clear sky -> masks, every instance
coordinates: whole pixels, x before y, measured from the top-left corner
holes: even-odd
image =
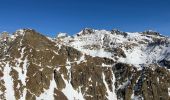
[[[66,32],[72,35],[78,32],[84,28],[88,28],[103,29],[110,30],[114,28],[124,31],[132,32],[149,30],[149,29],[160,32],[165,35],[170,35],[170,0],[0,0],[0,31],[6,31],[13,32],[18,29],[23,28],[32,28],[46,35],[51,36],[55,36],[59,32]]]

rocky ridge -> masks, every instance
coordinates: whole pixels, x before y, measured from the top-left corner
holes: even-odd
[[[170,100],[170,74],[169,69],[170,67],[169,63],[170,45],[170,39],[161,35],[158,33],[149,31],[138,33],[121,32],[117,30],[108,31],[104,30],[85,29],[76,35],[72,36],[63,35],[58,37],[55,39],[48,38],[31,29],[23,29],[18,31],[12,36],[12,40],[5,45],[1,47],[0,66],[0,99],[15,100],[65,100],[115,100]]]

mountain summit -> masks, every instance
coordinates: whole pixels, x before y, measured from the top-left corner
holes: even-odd
[[[49,38],[31,29],[23,29],[16,31],[12,36],[1,34],[0,57],[0,99],[5,100],[144,100],[170,100],[170,71],[169,73],[170,65],[170,38],[163,36],[156,32],[150,31],[136,33],[122,32],[118,30],[110,30],[112,31],[90,29],[86,28],[74,36],[69,36],[65,33],[61,33],[55,38]]]

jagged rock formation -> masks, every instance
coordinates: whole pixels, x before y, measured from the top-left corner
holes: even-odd
[[[161,100],[170,100],[170,81],[169,62],[170,46],[169,38],[156,33],[147,33],[151,31],[143,33],[131,33],[121,32],[117,30],[107,31],[103,30],[85,29],[73,37],[67,36],[58,37],[55,39],[48,38],[31,29],[22,29],[24,30],[19,30],[12,36],[11,40],[6,47],[1,49],[0,64],[0,99],[5,100],[49,100],[90,100]]]

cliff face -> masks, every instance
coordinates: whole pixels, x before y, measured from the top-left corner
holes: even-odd
[[[160,36],[159,34],[150,34],[146,32],[131,36],[127,33],[118,31],[100,31],[85,29],[76,36],[72,37],[67,36],[63,37],[59,37],[56,39],[51,39],[44,36],[34,30],[27,29],[17,31],[11,41],[4,46],[1,47],[0,62],[0,99],[15,100],[61,100],[111,100],[143,100],[141,99],[150,100],[170,100],[170,83],[169,60],[169,42],[168,38]]]

